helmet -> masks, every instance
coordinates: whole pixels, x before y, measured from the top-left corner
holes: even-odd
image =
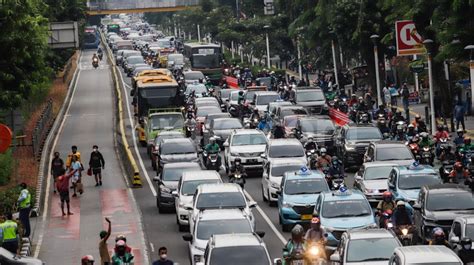
[[[216,142],[216,138],[214,137],[210,137],[209,141],[212,143],[215,143]]]
[[[356,94],[352,94],[351,96],[352,98],[356,98],[357,97]]]
[[[434,231],[433,234],[433,238],[436,240],[445,239],[445,234],[443,230],[441,229],[435,229],[437,230],[432,230]]]
[[[244,93],[244,91],[239,91],[238,93],[239,95],[243,95]]]
[[[409,124],[408,127],[408,129],[413,129],[416,127],[412,124]]]
[[[382,197],[383,195],[383,199],[386,199],[387,198],[391,200],[393,197],[391,192],[389,191],[385,191],[384,193],[383,191]],[[397,204],[398,206],[398,203]]]
[[[94,259],[92,255],[86,255],[81,258],[81,263],[84,264],[92,264],[94,263]]]
[[[462,134],[465,132],[461,129],[457,129],[456,133],[457,131],[457,134]]]
[[[125,236],[123,234],[121,234],[117,236],[116,235],[115,242],[117,242],[121,240],[125,242],[127,241]]]
[[[455,163],[454,166],[455,169],[462,169],[463,166],[461,162],[460,163],[459,161]]]
[[[424,139],[428,138],[429,137],[428,133],[424,132],[419,135]]]
[[[336,156],[332,156],[331,160],[332,162],[337,164],[339,161],[338,157]]]
[[[304,230],[302,226],[298,224],[296,225],[295,225],[291,231],[291,235],[293,240],[297,241],[301,241],[303,238],[304,234]]]
[[[311,220],[311,224],[320,224],[320,219],[317,217],[313,217]]]
[[[237,157],[234,161],[235,164],[238,164],[236,163],[240,164],[241,163],[241,159]]]
[[[363,97],[359,97],[358,99],[359,101],[363,101]]]
[[[472,246],[472,240],[470,238],[466,237],[465,237],[461,239],[460,244],[464,250],[471,250]]]
[[[447,125],[443,125],[443,130],[448,131],[448,126]]]
[[[438,125],[437,128],[437,130],[441,131],[442,129],[443,131],[443,126],[442,125]]]
[[[421,120],[421,116],[418,114],[415,115],[415,120],[417,121]]]
[[[115,246],[118,248],[121,247],[125,247],[126,246],[126,242],[123,240],[119,240],[117,241]]]
[[[325,153],[324,154],[327,152],[326,148],[322,148],[321,147],[320,152],[321,154]]]
[[[467,136],[464,140],[464,144],[466,145],[470,145],[471,143],[471,139],[468,137]]]
[[[397,202],[397,206],[405,206],[405,202],[402,200],[401,200]]]

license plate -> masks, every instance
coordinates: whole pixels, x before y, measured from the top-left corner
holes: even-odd
[[[292,261],[291,265],[304,265],[304,260],[295,260],[293,261]]]
[[[257,161],[257,159],[247,159],[246,162],[249,163],[256,163]]]
[[[302,215],[301,216],[301,220],[311,220],[313,216],[311,215],[313,214],[304,214]]]

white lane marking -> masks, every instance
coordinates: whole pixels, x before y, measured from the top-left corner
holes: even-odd
[[[124,85],[131,90],[134,89],[132,87],[124,82],[123,83]],[[122,80],[123,82],[123,79]]]
[[[70,115],[69,111],[72,104],[75,93],[77,89],[77,84],[78,84],[82,68],[80,64],[84,54],[82,51],[79,59],[77,76],[75,82],[73,86],[73,91],[64,116],[54,140],[51,150],[52,150],[48,163],[48,165],[52,165],[51,164],[53,157],[59,137],[62,133],[65,122]],[[34,257],[37,258],[39,257],[40,249],[42,244],[45,226],[49,208],[48,206],[50,193],[51,179],[51,172],[48,170],[45,199],[43,206],[44,212],[42,220],[42,232],[39,236],[37,245],[35,249]]]
[[[287,241],[285,238],[275,226],[270,219],[266,214],[257,203],[256,210],[257,208],[257,210],[265,221],[266,221],[269,226],[275,234],[280,240],[284,245],[285,243],[286,245]],[[247,198],[251,201],[255,201],[251,196],[245,189],[244,192]]]
[[[150,243],[151,252],[155,252],[154,245],[154,244],[150,242],[149,245]]]
[[[152,181],[151,180],[148,173],[143,161],[143,160],[138,149],[136,136],[135,133],[134,128],[135,128],[134,124],[134,120],[132,114],[131,115],[130,105],[127,92],[125,89],[126,84],[123,78],[121,71],[116,66],[116,72],[118,72],[123,85],[123,98],[125,98],[126,102],[126,106],[129,119],[132,126],[132,137],[134,149],[136,154],[139,161],[140,166],[145,177],[149,185],[151,191],[154,197],[155,196],[156,198],[157,193]]]

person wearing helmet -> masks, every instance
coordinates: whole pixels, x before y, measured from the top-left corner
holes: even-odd
[[[304,145],[305,152],[306,151],[317,150],[317,145],[313,138],[314,137],[309,136],[306,141]]]
[[[415,126],[416,130],[418,133],[427,132],[427,126],[425,122],[418,113],[415,117],[415,120],[411,123]]]
[[[455,251],[464,264],[469,264],[473,262],[474,262],[474,251],[472,248],[472,241],[471,239],[467,237],[463,237],[460,242],[458,246],[456,246]]]
[[[186,137],[188,137],[188,138],[192,136],[192,132],[191,129],[196,129],[197,124],[195,119],[194,118],[192,114],[188,113],[187,118],[184,125],[186,129]]]
[[[388,210],[394,211],[396,206],[396,204],[394,200],[393,201],[393,196],[391,192],[389,191],[385,191],[382,195],[382,200],[378,203],[377,207],[376,207],[379,213],[380,214]]]
[[[409,124],[407,128],[407,130],[406,134],[408,138],[410,138],[414,137],[417,133],[416,129],[415,131],[415,126],[413,124]]]
[[[347,104],[348,104],[349,108],[350,107],[357,105],[357,101],[358,102],[356,94],[352,94],[350,99]]]
[[[306,248],[306,242],[304,237],[305,235],[304,230],[302,226],[298,224],[296,224],[291,231],[291,239],[289,239],[284,249],[283,255],[284,261],[285,259],[285,264],[291,264],[292,260],[295,255],[299,253],[303,254]]]
[[[322,170],[326,169],[330,169],[329,168],[331,164],[331,156],[328,155],[327,152],[326,148],[321,148],[320,151],[320,155],[317,160],[316,165],[316,169]]]
[[[314,216],[311,220],[310,227],[307,231],[304,238],[307,242],[318,242],[322,241],[324,243],[326,242],[325,231],[321,226],[321,223],[319,218]]]
[[[455,163],[452,170],[449,175],[449,182],[463,184],[467,182],[470,176],[470,174],[469,170],[464,167],[462,163],[462,162],[459,161]]]
[[[113,256],[112,257],[112,264],[117,265],[133,264],[134,260],[133,261],[134,257],[130,252],[127,252],[127,246],[125,241],[123,240],[118,240],[116,243],[115,248],[115,252]]]
[[[93,265],[94,263],[94,259],[92,255],[86,255],[81,258],[81,265]]]
[[[376,118],[377,117],[382,116],[386,119],[388,118],[388,114],[384,104],[380,104],[378,108],[375,113]]]
[[[397,206],[392,216],[392,222],[394,226],[394,227],[398,227],[402,225],[412,225],[413,223],[413,215],[411,211],[409,211],[406,207],[406,203],[401,200],[397,202]]]
[[[445,130],[444,126],[440,125],[438,125],[437,128],[437,132],[435,134],[435,138],[437,143],[442,139],[449,139],[449,132],[446,130]]]
[[[420,134],[421,139],[418,144],[419,144],[420,148],[428,147],[431,148],[434,146],[434,142],[430,140],[429,134],[425,132],[424,132]]]
[[[220,148],[216,141],[216,138],[214,137],[210,137],[209,142],[205,147],[206,152],[210,153],[215,152],[219,152],[220,150]]]
[[[253,129],[254,128],[258,125],[258,121],[260,120],[260,116],[259,111],[257,108],[254,108],[252,113],[250,117],[250,121],[251,121],[253,125]]]
[[[382,134],[382,135],[389,134],[390,134],[390,130],[387,125],[387,123],[385,119],[382,119],[377,122],[377,125],[379,129]]]
[[[131,253],[132,249],[126,244],[127,240],[125,236],[126,235],[120,234],[118,235],[117,235],[115,239],[115,243],[116,243],[121,240],[125,242],[126,249],[125,251],[129,253]],[[115,245],[114,249],[114,253],[117,252],[117,249]]]
[[[453,142],[454,140],[454,145],[457,147],[464,145],[464,131],[461,129],[457,129],[457,135],[454,139]]]
[[[356,110],[360,113],[361,112],[366,112],[368,111],[368,107],[363,97],[359,97],[358,100],[357,106]]]
[[[279,122],[277,122],[274,127],[272,132],[274,140],[275,139],[280,139],[285,138],[285,129],[283,125]]]
[[[238,156],[234,161],[234,162],[230,169],[229,182],[239,184],[242,188],[243,189],[246,182],[246,179],[247,175],[244,167],[241,162],[241,160]],[[237,179],[235,175],[239,173],[240,175],[240,179]]]
[[[238,97],[237,102],[239,106],[243,104],[245,100],[244,91],[240,90],[238,93]]]
[[[429,245],[443,245],[449,248],[450,248],[449,244],[445,237],[445,233],[444,233],[443,229],[433,229],[432,238],[429,242]]]
[[[474,150],[474,146],[471,142],[471,138],[469,137],[465,137],[464,140],[464,148],[466,151],[470,151]]]
[[[295,100],[296,94],[296,93],[293,88],[294,85],[290,84],[292,85],[289,85],[287,90],[285,91],[283,99],[287,101],[293,102]]]
[[[331,156],[331,165],[328,171],[328,173],[331,178],[335,177],[344,178],[345,174],[344,169],[344,167],[341,160],[339,160],[337,156],[333,156],[332,158]]]
[[[238,158],[235,158],[234,162],[230,169],[231,174],[232,173],[239,172],[243,175],[245,174],[245,167],[242,165],[241,158],[237,157]]]

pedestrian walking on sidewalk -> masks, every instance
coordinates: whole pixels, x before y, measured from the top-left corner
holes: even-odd
[[[403,108],[404,108],[406,115],[406,119],[409,120],[410,120],[409,115],[409,99],[410,93],[408,87],[406,83],[404,83],[401,89],[401,93],[400,93],[402,97]]]
[[[71,167],[72,161],[72,157],[75,155],[77,157],[77,161],[81,162],[81,155],[79,151],[78,150],[77,146],[73,145],[71,148],[71,153],[69,153],[67,158],[66,161],[66,169],[69,169]]]
[[[82,190],[80,189],[78,189],[78,184],[81,183],[81,175],[80,173],[82,169],[82,165],[81,164],[78,160],[78,157],[75,155],[73,155],[71,164],[70,173],[72,170],[73,175],[71,180],[74,193],[73,193],[72,197],[77,197],[77,195],[76,190],[78,190],[82,195]]]
[[[31,195],[28,189],[27,188],[27,184],[23,182],[23,183],[20,184],[21,190],[22,188],[20,195],[18,199],[19,215],[20,222],[21,222],[23,226],[24,232],[23,236],[25,237],[29,237],[31,230],[29,217],[30,219],[31,201]]]
[[[65,216],[66,214],[64,210],[64,203],[66,203],[67,207],[67,215],[72,215],[74,214],[70,211],[70,207],[69,186],[69,182],[70,178],[74,176],[75,172],[74,170],[70,171],[66,175],[66,171],[63,169],[60,176],[57,179],[57,184],[56,182],[58,192],[60,196],[61,206],[62,215]]]
[[[398,105],[397,98],[399,95],[399,93],[394,84],[391,84],[389,88],[391,96],[391,104],[392,106],[396,106]]]
[[[64,169],[64,161],[60,158],[60,154],[59,152],[55,152],[54,155],[54,157],[51,163],[51,173],[53,177],[54,181],[53,191],[56,193],[56,183],[57,179],[62,173]]]
[[[102,179],[101,170],[104,169],[105,165],[105,161],[102,155],[98,150],[98,146],[94,144],[93,149],[93,151],[90,156],[89,167],[90,167],[95,178],[96,184],[95,186],[102,186]]]
[[[384,101],[384,102],[387,107],[390,103],[391,105],[391,95],[390,90],[386,84],[383,89]]]
[[[18,227],[17,222],[13,221],[13,217],[11,213],[8,213],[4,216],[6,217],[6,221],[0,224],[0,235],[2,240],[0,240],[4,243],[0,246],[7,250],[14,254],[17,254],[18,246]]]
[[[454,109],[454,113],[456,121],[456,129],[459,129],[459,124],[461,123],[464,131],[466,130],[465,125],[465,120],[464,122],[465,116],[465,108],[463,104],[462,100],[458,100],[458,101]]]
[[[110,255],[108,250],[107,241],[109,238],[111,234],[111,221],[107,218],[105,218],[108,224],[108,230],[106,231],[104,230],[100,232],[99,250],[101,262],[101,265],[109,265],[111,264],[111,260]]]

